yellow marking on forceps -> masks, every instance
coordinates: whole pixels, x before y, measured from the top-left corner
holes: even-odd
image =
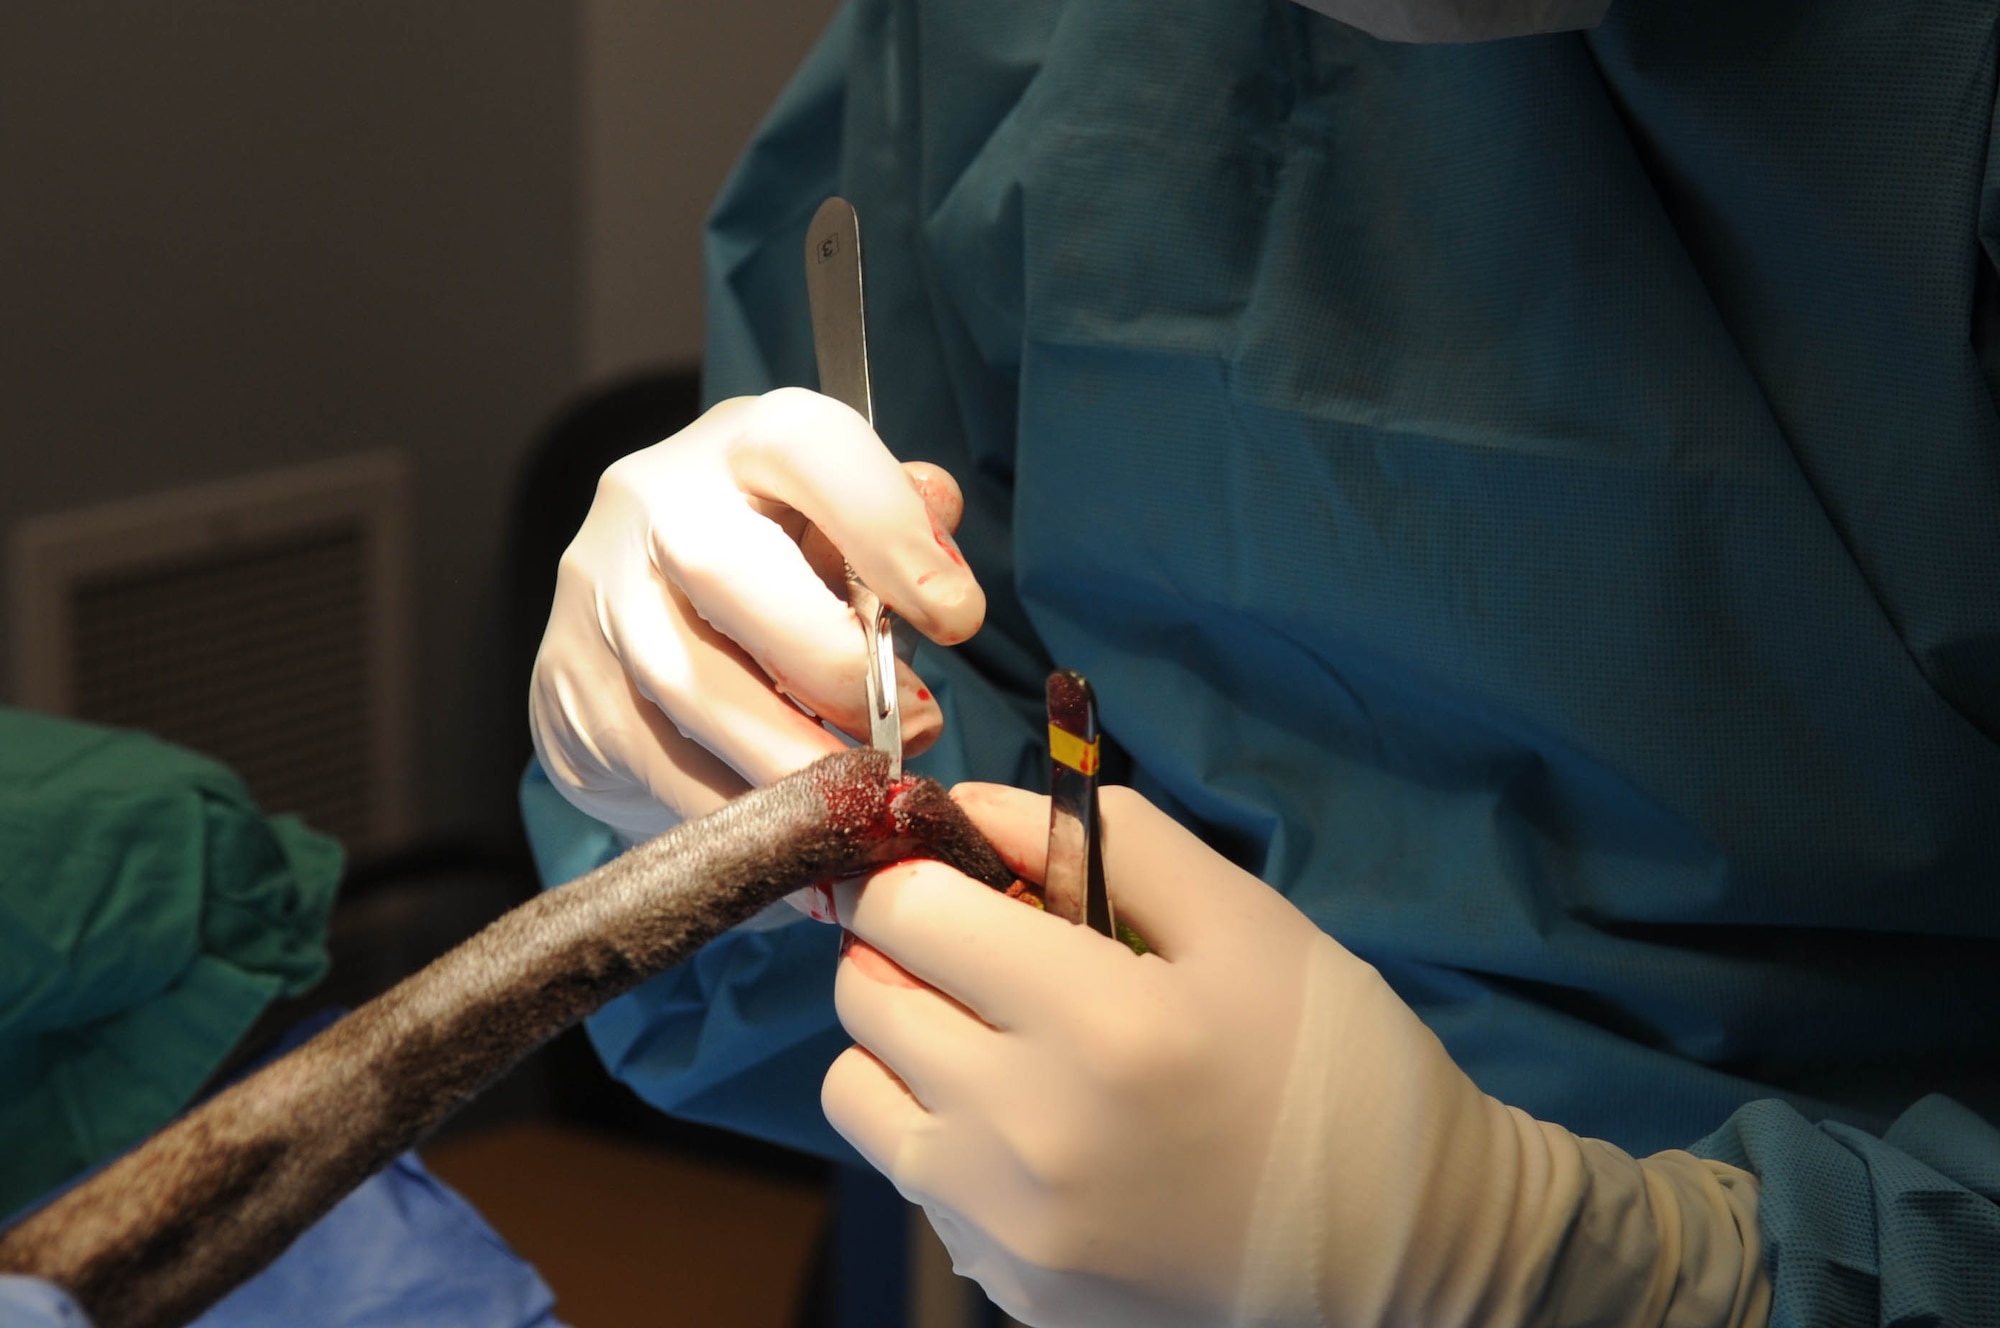
[[[1059,763],[1084,775],[1095,775],[1099,769],[1100,748],[1098,739],[1087,741],[1051,722],[1048,727],[1049,744],[1052,758]]]

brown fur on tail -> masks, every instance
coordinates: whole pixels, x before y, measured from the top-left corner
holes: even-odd
[[[218,1095],[69,1193],[0,1235],[0,1271],[39,1275],[68,1289],[101,1328],[172,1328],[191,1319],[268,1264],[343,1197],[544,1041],[793,890],[914,856],[935,857],[1003,890],[1012,879],[993,850],[935,782],[887,778],[887,756],[867,748],[835,755],[641,846],[570,884],[540,895],[272,1065]]]

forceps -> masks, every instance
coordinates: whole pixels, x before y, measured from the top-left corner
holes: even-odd
[[[1051,812],[1043,902],[1046,910],[1071,922],[1086,925],[1105,936],[1124,939],[1116,925],[1104,873],[1097,817],[1097,780],[1101,750],[1095,698],[1088,680],[1076,670],[1064,669],[1049,673],[1045,686],[1051,768]]]
[[[822,393],[846,404],[874,425],[867,356],[864,291],[858,218],[852,204],[838,196],[828,198],[815,213],[807,232],[804,259],[815,351]],[[901,778],[903,742],[897,696],[893,631],[889,610],[856,574],[850,562],[845,569],[849,602],[863,625],[867,653],[866,698],[870,721],[870,745],[890,755],[890,779]]]

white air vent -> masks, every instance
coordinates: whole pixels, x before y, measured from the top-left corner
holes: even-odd
[[[355,847],[382,847],[404,838],[409,824],[408,668],[405,638],[407,470],[395,454],[379,453],[30,520],[15,531],[12,553],[13,643],[17,700],[31,708],[145,730],[219,758],[241,774],[266,811],[291,811]]]

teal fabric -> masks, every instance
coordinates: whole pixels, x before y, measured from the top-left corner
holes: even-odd
[[[343,861],[338,845],[289,817],[263,817],[238,779],[216,762],[146,736],[0,708],[0,1140],[0,1214],[13,1212],[78,1173],[128,1148],[181,1110],[274,997],[302,993],[325,972],[324,931]]]
[[[1773,1328],[1867,1328],[1872,1325],[2000,1325],[2000,1131],[1948,1098],[1932,1095],[1911,1106],[1881,1138],[1835,1123],[1811,1124],[1779,1101],[1750,1103],[1692,1151],[1753,1171],[1767,1178],[1759,1214],[1774,1283]]]
[[[828,192],[852,198],[863,220],[877,423],[892,448],[951,468],[968,496],[961,544],[990,594],[988,627],[965,648],[918,652],[951,724],[930,773],[1031,782],[1041,675],[1055,663],[1089,674],[1134,783],[1380,968],[1484,1089],[1539,1116],[1644,1153],[1732,1127],[1755,1135],[1780,1110],[1881,1178],[1875,1159],[1907,1155],[1888,1123],[1932,1091],[1968,1105],[1954,1139],[1989,1160],[2000,1076],[2000,297],[2000,171],[1994,170],[1995,3],[1621,0],[1595,31],[1463,47],[1393,47],[1280,0],[853,0],[831,27],[739,166],[710,221],[710,396],[815,381],[800,265],[805,220]],[[818,1073],[842,1042],[830,1005],[831,936],[734,936],[598,1016],[592,1029],[614,1070],[663,1107],[845,1152],[817,1116]],[[1902,1228],[1812,1163],[1819,1144],[1756,1153],[1774,1214],[1830,1205],[1926,1287],[1955,1274],[1910,1252]],[[1991,1233],[1995,1206],[1929,1163],[1905,1189]],[[1808,1321],[1812,1278],[1780,1242],[1780,1320]]]

